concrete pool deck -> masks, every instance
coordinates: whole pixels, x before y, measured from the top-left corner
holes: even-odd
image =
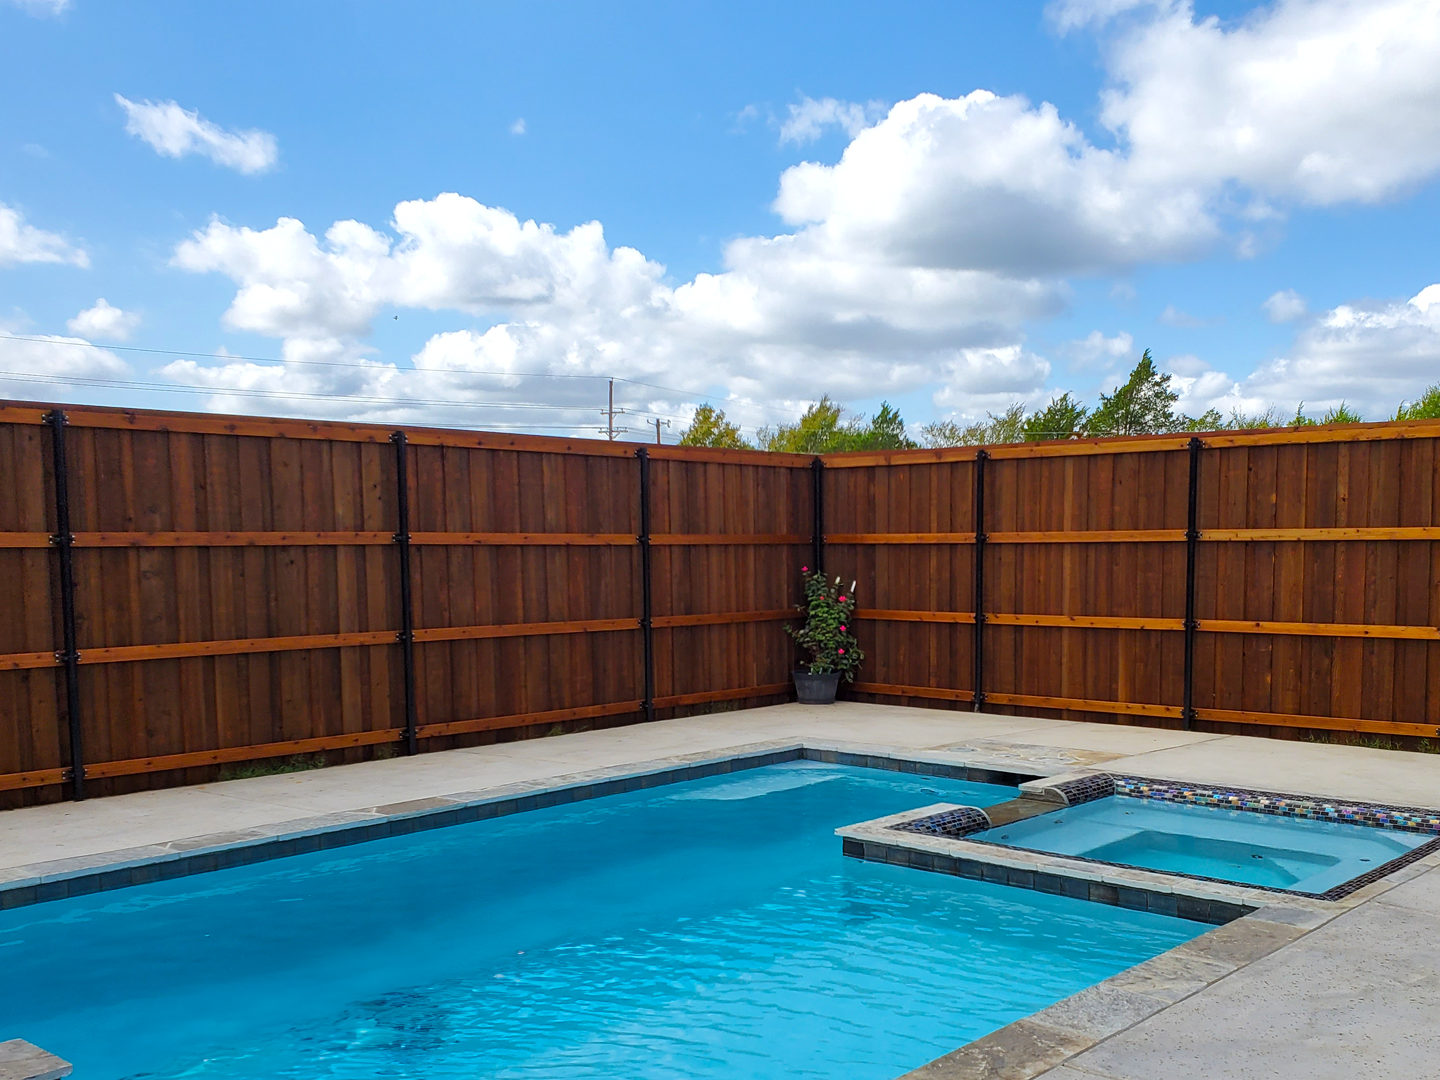
[[[1098,768],[1124,774],[1421,807],[1440,805],[1440,755],[997,715],[843,703],[831,707],[775,706],[287,774],[0,812],[0,902],[6,888],[160,858],[430,812],[481,798],[523,798],[526,792],[795,747],[892,756],[1044,777]],[[1020,1078],[1267,1077],[1440,1076],[1440,1036],[1430,1019],[1440,1008],[1440,859],[1432,856],[1366,888],[1342,904],[1282,902],[1234,922],[917,1070],[916,1079]]]

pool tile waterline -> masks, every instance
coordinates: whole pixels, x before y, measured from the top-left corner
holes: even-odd
[[[196,837],[164,845],[123,850],[0,871],[0,911],[179,878],[500,817],[622,793],[800,760],[1010,786],[1033,777],[988,767],[797,745],[770,744],[741,748],[727,755],[697,754],[660,768],[621,766],[564,778],[544,788],[529,783],[495,790],[473,798],[457,794],[333,814],[234,833]]]

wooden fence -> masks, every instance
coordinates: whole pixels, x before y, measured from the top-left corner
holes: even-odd
[[[465,745],[532,732],[678,715],[724,701],[747,706],[786,700],[794,651],[780,624],[794,613],[800,564],[821,559],[829,572],[859,581],[861,639],[868,655],[857,697],[1044,715],[1280,733],[1325,729],[1432,738],[1440,734],[1440,470],[1437,422],[824,456],[779,455],[499,434],[9,403],[0,407],[0,698],[0,798],[12,804],[213,779],[220,764],[323,750],[343,758]]]
[[[797,571],[813,547],[812,458],[478,433],[80,408],[53,410],[13,403],[0,408],[0,653],[0,789],[12,803],[213,779],[220,764],[319,751],[443,748],[490,739],[505,731],[631,721],[715,702],[771,703],[788,695],[793,652],[780,624],[792,614]]]
[[[1078,719],[1152,722],[1272,735],[1331,730],[1436,739],[1440,734],[1440,423],[1428,422],[1076,441],[826,457],[826,568],[859,582],[861,641],[869,659],[858,692],[883,700],[967,702],[989,710]]]

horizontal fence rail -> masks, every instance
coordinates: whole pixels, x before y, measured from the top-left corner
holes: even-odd
[[[1313,730],[1440,738],[1440,423],[1426,422],[826,455],[773,454],[492,433],[0,403],[0,595],[13,618],[0,631],[0,779],[1,805],[210,779],[221,766],[318,752],[353,758],[787,699],[794,650],[781,625],[797,619],[798,571],[806,563],[859,583],[855,623],[868,657],[853,692],[873,698],[1068,717],[1277,733]]]
[[[841,520],[826,520],[831,563],[876,605],[854,613],[867,653],[884,672],[867,673],[853,688],[875,697],[981,703],[984,707],[1099,718],[1152,717],[1169,722],[1440,737],[1439,641],[1440,481],[1434,449],[1440,426],[1430,422],[1181,437],[1176,436],[826,456],[827,473],[836,478],[829,502],[856,508]]]

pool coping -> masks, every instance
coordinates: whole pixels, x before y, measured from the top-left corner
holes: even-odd
[[[956,804],[940,803],[836,829],[844,856],[1042,892],[1215,925],[1231,922],[1275,901],[1278,894],[1252,887],[1179,876],[958,838],[897,831],[894,826],[922,817],[962,808]]]
[[[540,782],[521,782],[473,792],[462,792],[302,818],[237,831],[206,834],[174,841],[0,869],[0,911],[163,881],[420,832],[791,761],[806,760],[1015,787],[1038,774],[944,759],[914,751],[880,752],[877,748],[831,743],[780,741],[739,745],[720,752],[705,752],[560,775]]]
[[[1422,875],[1440,869],[1440,852],[1434,852],[1337,901],[1281,898],[1030,1015],[1013,1022],[909,1072],[898,1080],[1030,1080],[1057,1070],[1056,1077],[1088,1076],[1092,1073],[1064,1067],[1067,1061],[1200,993],[1238,971],[1294,943],[1349,912]]]
[[[1440,849],[1440,813],[1432,809],[1319,798],[1265,790],[1188,783],[1171,780],[1096,772],[1073,778],[1053,778],[1021,785],[1022,796],[1006,805],[1021,808],[996,821],[993,807],[949,806],[936,810],[923,808],[850,827],[856,829],[884,821],[887,830],[928,837],[966,841],[983,846],[982,852],[1013,851],[1032,857],[1024,865],[1084,879],[1077,866],[1103,867],[1113,871],[1141,870],[1141,875],[1122,878],[1122,883],[1160,893],[1171,892],[1157,884],[1172,879],[1235,887],[1286,896],[1335,901]],[[1430,838],[1410,850],[1319,892],[1243,883],[1181,871],[1153,871],[1116,862],[983,839],[983,834],[1018,820],[1042,816],[1115,796],[1269,816],[1391,830]],[[968,863],[976,860],[975,849],[967,848],[947,853],[965,859],[965,867],[927,865],[926,860],[908,861],[902,856],[870,857],[854,844],[844,853],[873,861],[897,861],[919,868],[976,877]],[[1060,892],[1053,882],[1041,891]],[[977,857],[982,864],[998,860]],[[1038,887],[1005,880],[1020,887]],[[998,866],[1016,865],[999,859]],[[1144,903],[1123,905],[1144,908]]]

